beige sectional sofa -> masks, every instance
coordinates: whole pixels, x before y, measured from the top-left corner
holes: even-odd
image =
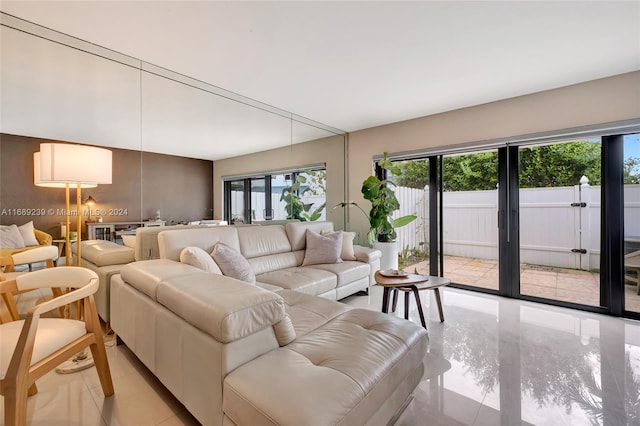
[[[212,229],[168,231],[159,233],[160,259],[135,262],[124,266],[111,280],[111,324],[117,335],[199,421],[206,425],[344,425],[387,424],[406,404],[423,375],[423,360],[428,339],[424,329],[411,322],[371,310],[355,309],[333,300],[344,294],[368,287],[379,258],[379,252],[362,248],[357,250],[360,260],[327,265],[300,266],[306,248],[303,236],[309,227],[317,231],[331,228],[330,222],[249,228],[224,227]],[[196,246],[208,251],[218,241],[233,247],[245,256],[256,274],[257,283],[251,284],[179,262],[179,254],[186,246]]]
[[[158,235],[160,258],[180,262],[180,252],[187,246],[200,247],[209,254],[217,242],[222,242],[241,253],[248,261],[254,273],[259,286],[274,291],[289,289],[333,299],[341,299],[362,290],[367,290],[370,285],[375,284],[374,275],[379,268],[380,251],[355,245],[354,252],[357,260],[338,263],[307,266],[301,266],[305,255],[306,241],[305,237],[307,228],[317,233],[333,231],[333,222],[291,222],[284,225],[241,227],[232,226],[201,229],[165,231]]]

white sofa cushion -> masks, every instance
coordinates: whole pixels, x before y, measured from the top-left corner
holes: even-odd
[[[134,249],[108,241],[102,240],[90,240],[81,242],[81,257],[98,266],[104,266],[122,264],[126,264],[134,261],[135,253]],[[77,242],[72,245],[72,252],[77,255]]]
[[[298,252],[291,252],[251,258],[248,261],[252,268],[256,276],[265,273],[297,266],[301,265],[304,255],[304,251],[300,251]]]
[[[298,291],[282,290],[279,294],[285,302],[285,310],[292,320],[295,330],[297,336],[303,336],[328,322],[328,321],[353,308],[348,305],[341,303],[335,303],[335,301],[302,293]]]
[[[335,274],[337,277],[337,286],[339,287],[369,276],[370,272],[370,265],[361,262],[351,261],[345,261],[345,262],[333,264],[320,264],[307,267],[310,269],[317,269],[329,272]]]
[[[270,226],[248,227],[244,227],[238,228],[238,235],[241,254],[248,259],[275,254],[291,252],[291,247],[283,225],[268,225]]]
[[[283,288],[297,291],[313,295],[321,294],[336,288],[337,284],[337,278],[335,274],[325,271],[308,267],[293,267],[274,271],[263,274],[256,277],[257,281],[278,286]]]

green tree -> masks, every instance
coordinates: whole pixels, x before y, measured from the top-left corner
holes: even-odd
[[[471,154],[446,157],[443,160],[443,191],[488,190],[495,189],[497,184],[498,160],[496,152],[482,152],[484,153]]]
[[[591,185],[601,184],[601,144],[589,141],[578,141],[574,142],[524,148],[520,149],[520,188],[569,186],[578,184],[583,175],[588,176]],[[471,154],[448,156],[443,159],[443,187],[445,191],[466,191],[495,189],[497,182],[498,160],[496,151]],[[392,180],[399,186],[423,189],[429,182],[429,166],[427,160],[415,160],[398,162],[402,174]],[[640,158],[630,158],[625,161],[625,183],[640,183]]]
[[[597,185],[601,183],[601,144],[587,141],[576,141],[578,142],[564,143],[520,149],[520,188],[572,186],[578,184],[583,175],[588,177],[590,185]]]
[[[397,176],[393,175],[388,178],[398,186],[421,189],[422,189],[429,184],[429,164],[428,160],[410,160],[397,163],[400,166],[401,174]]]
[[[623,174],[624,184],[640,184],[640,158],[636,157],[628,157],[624,162],[623,170]]]

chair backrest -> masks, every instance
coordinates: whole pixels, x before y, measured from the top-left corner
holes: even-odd
[[[64,266],[66,267],[49,268],[27,273],[19,276],[15,279],[19,291],[29,290],[44,287],[61,287],[80,288],[90,283],[91,279],[99,279],[96,273],[86,268],[73,266]]]

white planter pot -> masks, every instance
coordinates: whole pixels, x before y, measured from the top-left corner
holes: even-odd
[[[372,247],[379,250],[383,253],[380,261],[380,270],[393,269],[398,269],[398,253],[397,242],[374,242]]]

